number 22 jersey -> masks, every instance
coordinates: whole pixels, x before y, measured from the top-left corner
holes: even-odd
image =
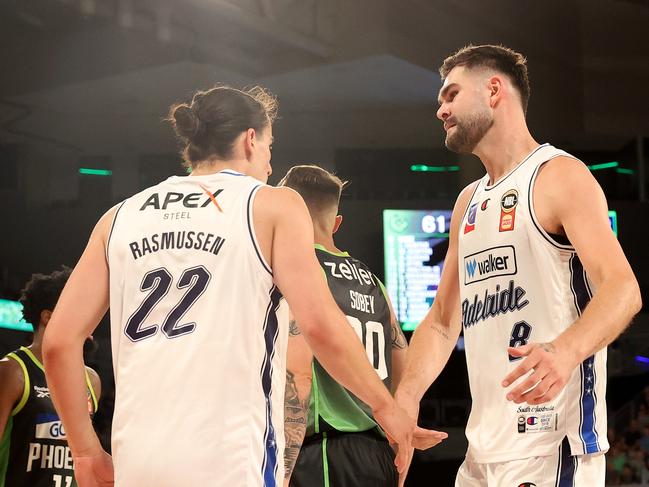
[[[127,199],[117,210],[108,244],[112,346],[116,391],[112,438],[116,485],[123,487],[196,485],[201,486],[276,486],[283,480],[283,409],[286,345],[288,334],[287,307],[273,281],[272,272],[261,253],[256,240],[253,219],[253,202],[261,183],[255,179],[227,169],[211,175],[172,177]]]
[[[574,370],[565,388],[554,401],[534,406],[507,401],[501,382],[523,359],[510,357],[506,348],[552,341],[578,318],[593,294],[593,288],[574,249],[565,238],[547,234],[535,216],[532,191],[539,169],[544,163],[558,156],[573,156],[546,144],[539,147],[496,184],[490,186],[488,174],[478,182],[459,227],[459,272],[461,312],[472,401],[472,408],[466,431],[469,442],[468,457],[479,463],[501,462],[534,456],[555,454],[563,439],[567,437],[572,456],[607,451],[605,394],[606,384],[606,349],[588,358]]]

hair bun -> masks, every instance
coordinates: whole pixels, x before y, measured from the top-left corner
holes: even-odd
[[[178,135],[190,140],[196,136],[200,129],[200,120],[192,109],[186,104],[177,105],[173,110],[172,117],[173,117],[175,129]]]

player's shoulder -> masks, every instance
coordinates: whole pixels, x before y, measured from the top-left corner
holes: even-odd
[[[454,213],[459,211],[460,213],[464,213],[464,211],[468,205],[479,184],[481,180],[481,178],[470,183],[463,188],[460,192],[456,200],[454,209]]]
[[[588,187],[593,185],[597,185],[596,181],[588,167],[585,163],[574,157],[567,155],[559,155],[542,164],[539,169],[535,184],[535,189],[543,193],[559,195],[563,197],[567,194],[571,194],[578,189]]]
[[[86,365],[85,368],[86,371],[89,376],[92,380],[100,381],[100,377],[98,373],[92,368],[91,367]]]
[[[18,361],[12,358],[8,354],[1,359],[0,360],[0,387],[4,390],[12,389],[21,390],[24,384],[24,373],[22,368]]]
[[[294,190],[285,186],[275,187],[267,185],[260,186],[256,199],[256,207],[265,212],[278,212],[283,214],[287,214],[293,211],[298,211],[306,207],[303,198]]]
[[[543,163],[539,169],[539,174],[545,173],[557,176],[566,174],[567,175],[583,175],[590,174],[590,171],[584,162],[577,158],[566,154],[567,155],[559,155]]]

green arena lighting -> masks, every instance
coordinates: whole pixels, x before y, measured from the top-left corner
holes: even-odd
[[[79,168],[79,174],[85,175],[104,176],[109,176],[113,175],[111,170],[101,169],[83,168]]]
[[[434,166],[422,164],[410,165],[410,170],[414,172],[458,172],[460,169],[460,167],[456,165],[450,166]]]
[[[620,167],[616,168],[616,173],[621,174],[634,175],[635,173],[635,171],[630,169],[624,168],[618,168]]]
[[[17,301],[8,300],[4,299],[0,299],[0,328],[20,331],[31,332],[33,331],[33,326],[22,318],[22,304]]]
[[[619,166],[619,162],[615,161],[611,161],[613,162],[609,162],[591,165],[587,166],[591,171],[601,170],[605,169],[614,168],[618,168]]]

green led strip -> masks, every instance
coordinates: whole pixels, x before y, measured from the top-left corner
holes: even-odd
[[[433,166],[422,164],[410,165],[410,170],[414,172],[458,172],[460,169],[460,167],[456,165],[452,166]]]
[[[79,170],[79,174],[86,175],[107,176],[111,176],[112,174],[112,170],[98,169],[84,168],[80,168]]]

